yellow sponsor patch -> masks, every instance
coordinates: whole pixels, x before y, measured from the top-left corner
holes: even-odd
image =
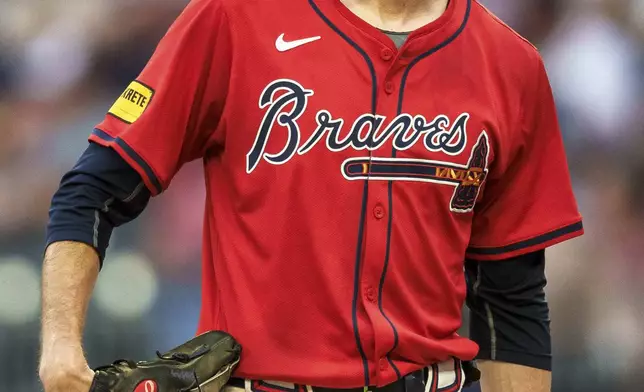
[[[142,115],[152,99],[154,92],[151,88],[137,81],[133,81],[116,101],[109,110],[108,113],[120,119],[129,124],[134,123]]]

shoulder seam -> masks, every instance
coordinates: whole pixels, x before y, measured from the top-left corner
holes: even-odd
[[[522,42],[528,45],[528,55],[530,58],[529,65],[530,69],[523,73],[526,75],[535,75],[535,71],[543,61],[540,53],[537,47],[501,20],[477,0],[473,1],[495,22],[510,32]],[[522,77],[520,112],[517,119],[518,123],[517,125],[521,131],[523,131],[526,108],[526,102],[529,97],[531,91],[530,86],[533,80],[532,76]]]
[[[509,31],[515,36],[527,44],[539,54],[539,49],[532,43],[524,37],[522,36],[514,30],[501,20],[477,0],[473,1],[488,15],[497,23]]]

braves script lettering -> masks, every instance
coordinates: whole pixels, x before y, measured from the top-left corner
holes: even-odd
[[[316,115],[317,127],[308,139],[302,142],[300,128],[297,120],[306,110],[309,97],[315,93],[305,88],[296,81],[281,78],[269,84],[260,95],[259,107],[266,110],[253,145],[247,155],[246,173],[252,173],[262,160],[275,165],[282,165],[297,155],[304,155],[324,138],[328,149],[335,152],[350,148],[357,150],[375,150],[381,147],[391,138],[395,148],[400,151],[408,149],[421,140],[427,150],[434,152],[440,151],[452,156],[461,154],[467,143],[467,123],[470,117],[468,113],[461,114],[452,123],[446,115],[438,115],[429,122],[423,115],[412,116],[405,113],[398,115],[385,126],[386,116],[365,114],[358,117],[347,131],[345,127],[345,120],[341,118],[334,118],[328,110],[320,110]],[[287,141],[281,151],[274,153],[266,153],[266,146],[272,133],[286,131],[288,136]]]

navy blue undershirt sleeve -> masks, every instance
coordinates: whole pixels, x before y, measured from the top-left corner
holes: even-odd
[[[134,219],[144,210],[151,196],[138,173],[112,149],[91,142],[72,170],[63,176],[59,188],[52,198],[46,241],[47,246],[57,241],[75,241],[85,243],[95,248],[102,264],[113,229]]]
[[[549,309],[544,290],[546,285],[545,268],[545,249],[513,258],[497,261],[482,261],[466,260],[465,267],[468,290],[467,304],[470,309],[470,338],[481,347],[477,359],[497,360],[551,371],[551,343]]]

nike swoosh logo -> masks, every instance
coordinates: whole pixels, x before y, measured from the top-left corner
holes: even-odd
[[[284,34],[281,34],[277,39],[275,43],[276,49],[280,52],[284,52],[295,48],[315,41],[322,38],[319,36],[311,37],[297,40],[293,41],[284,41]]]

